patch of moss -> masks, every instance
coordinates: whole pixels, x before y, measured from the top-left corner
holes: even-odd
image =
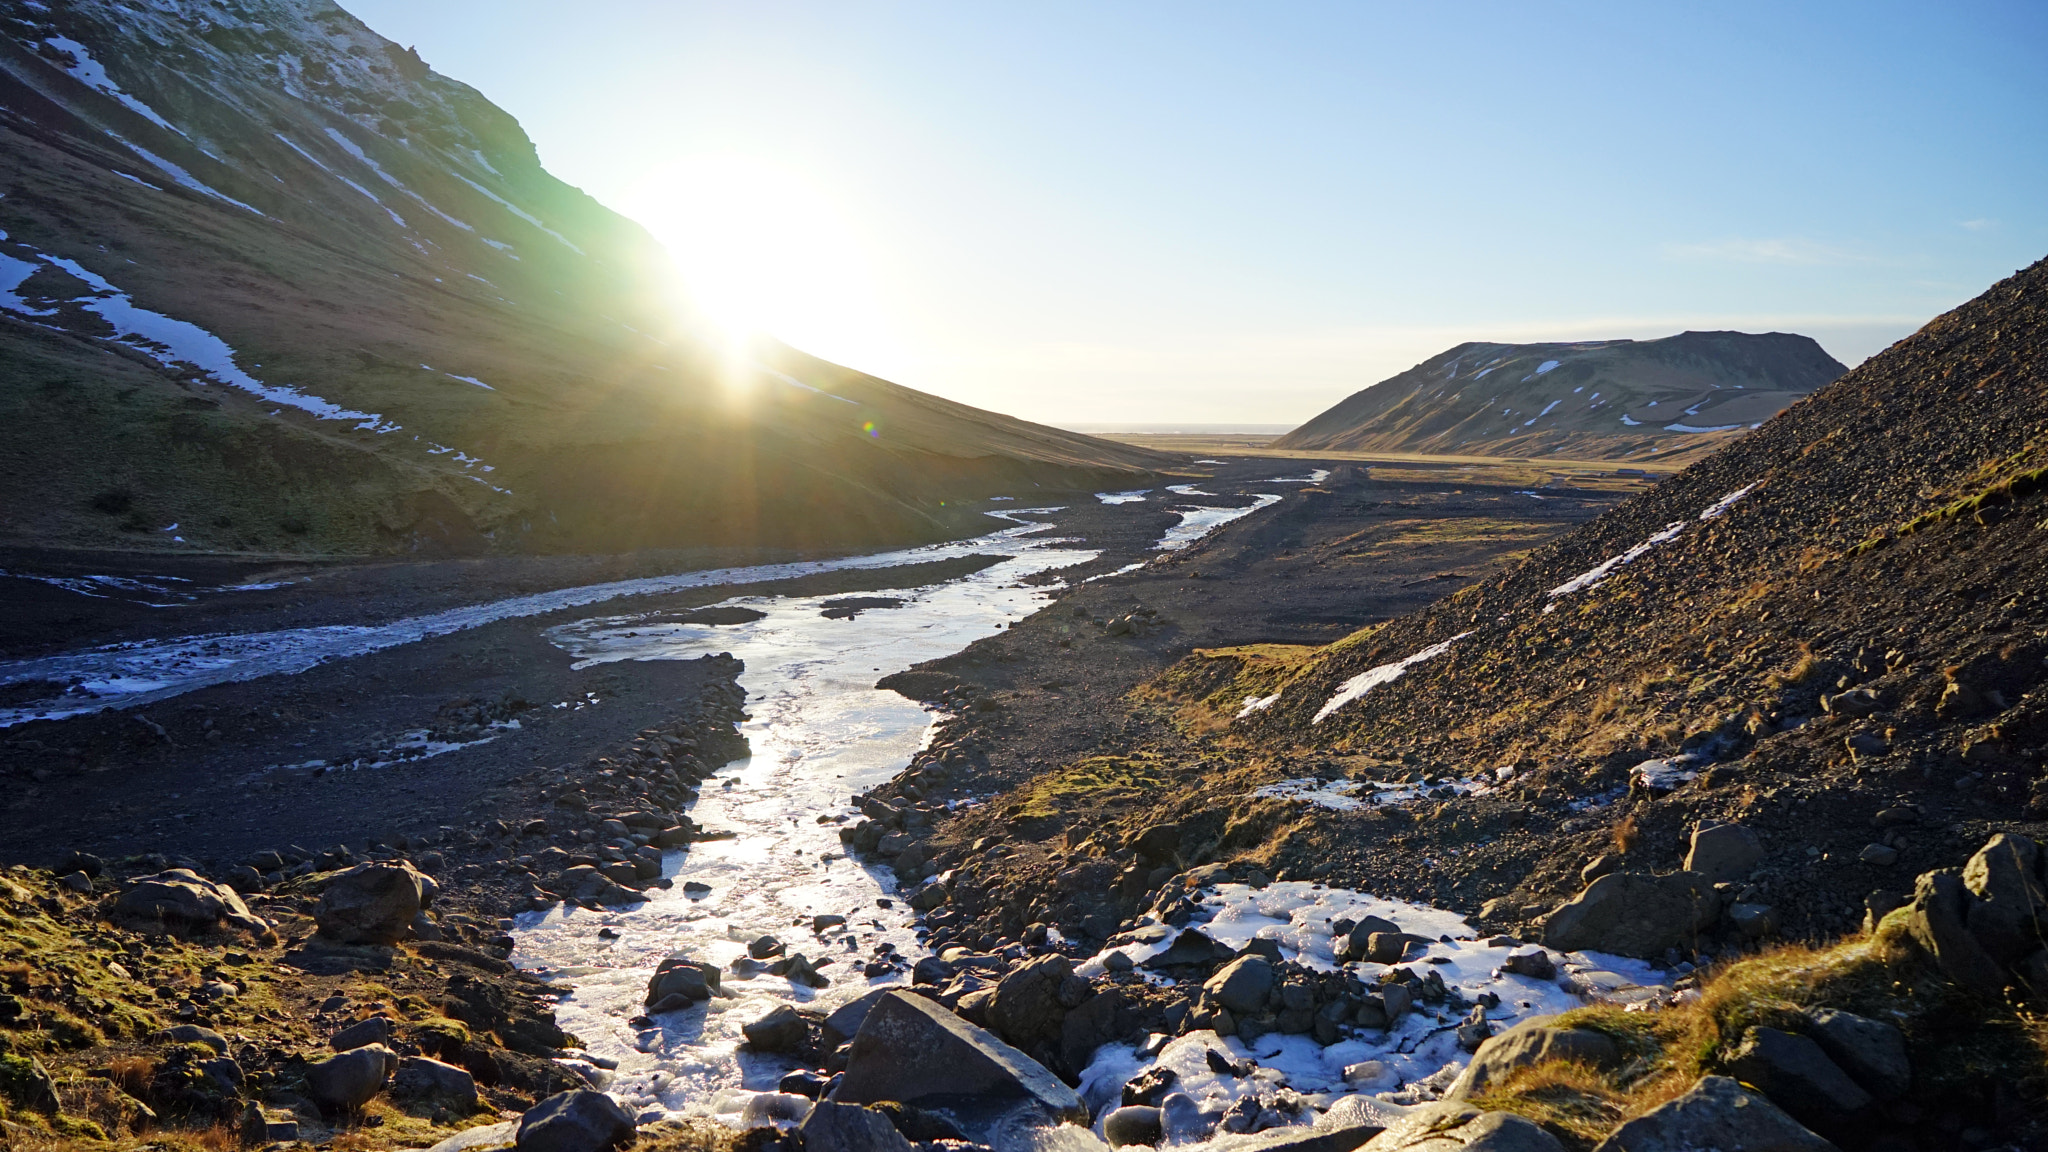
[[[1063,769],[1041,776],[1019,790],[1016,815],[1025,818],[1038,818],[1056,815],[1083,805],[1097,805],[1117,799],[1155,791],[1170,784],[1171,779],[1157,760],[1149,757],[1100,756],[1085,759]]]

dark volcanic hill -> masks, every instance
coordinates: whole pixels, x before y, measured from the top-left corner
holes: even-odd
[[[1514,345],[1476,342],[1461,344],[1395,377],[1354,394],[1285,436],[1274,446],[1308,450],[1361,450],[1527,457],[1555,454],[1587,459],[1693,460],[1754,428],[1847,370],[1809,337],[1781,333],[1689,332],[1660,339]]]
[[[325,0],[196,0],[175,5],[0,0],[0,496],[0,541],[74,546],[364,553],[434,547],[557,550],[739,541],[818,543],[917,538],[946,530],[944,502],[1017,486],[1094,487],[1161,462],[1151,453],[968,408],[772,346],[733,362],[673,317],[661,250],[640,228],[548,174],[511,117]]]

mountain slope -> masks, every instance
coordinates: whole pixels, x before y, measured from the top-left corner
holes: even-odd
[[[662,252],[640,228],[548,174],[513,119],[324,0],[134,5],[92,0],[58,6],[0,0],[0,485],[8,543],[366,553],[414,548],[589,549],[740,540],[817,543],[927,537],[947,531],[946,502],[1022,484],[1081,488],[1161,464],[1163,457],[924,396],[772,345],[734,363],[714,341],[675,320]]]
[[[1904,874],[1943,863],[1988,829],[2048,827],[2048,502],[2048,261],[2002,281],[1737,442],[1535,553],[1520,566],[1410,615],[1278,663],[1218,652],[1181,670],[1192,690],[1237,714],[1231,730],[1284,765],[1382,776],[1389,771],[1484,782],[1494,799],[1476,803],[1460,860],[1424,879],[1448,899],[1504,898],[1506,922],[1576,890],[1578,869],[1625,823],[1620,843],[1648,842],[1640,867],[1672,868],[1694,820],[1745,820],[1788,850],[1770,869],[1790,868],[1774,897],[1788,933],[1843,932],[1861,917],[1860,896],[1886,880],[1858,852],[1880,838]],[[1871,822],[1885,808],[1925,825],[1897,838]],[[1391,827],[1379,823],[1330,833],[1355,848]]]
[[[1779,333],[1689,332],[1656,340],[1531,344],[1463,343],[1391,379],[1354,394],[1285,436],[1274,446],[1307,450],[1375,450],[1535,457],[1556,452],[1579,458],[1687,460],[1699,457],[1762,423],[1847,370],[1808,337]]]

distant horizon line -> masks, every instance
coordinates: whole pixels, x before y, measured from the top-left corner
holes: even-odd
[[[1278,423],[1212,423],[1190,422],[1149,423],[1141,422],[1062,422],[1052,425],[1064,430],[1083,434],[1128,433],[1207,435],[1281,435],[1300,427],[1302,422]]]

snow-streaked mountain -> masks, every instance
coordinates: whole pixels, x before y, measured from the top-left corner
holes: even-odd
[[[375,553],[437,544],[524,549],[609,548],[740,540],[810,543],[915,537],[940,532],[941,502],[1024,486],[1093,488],[1161,461],[1149,453],[951,403],[767,344],[738,361],[678,319],[664,254],[641,228],[547,173],[513,118],[325,0],[0,0],[0,478],[6,543]]]
[[[1532,344],[1464,343],[1398,375],[1352,395],[1282,438],[1276,446],[1303,449],[1416,452],[1541,458],[1544,454],[1593,459],[1691,460],[1758,425],[1847,371],[1809,337],[1781,333],[1687,332],[1662,339]]]

